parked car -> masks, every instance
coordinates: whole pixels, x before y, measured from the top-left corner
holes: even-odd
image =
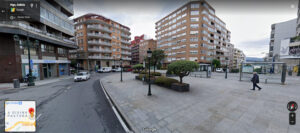
[[[112,70],[112,68],[110,67],[100,67],[102,68],[98,69],[98,72],[102,73],[107,72],[111,72]]]
[[[224,72],[222,68],[216,68],[216,72]]]
[[[90,74],[87,72],[81,72],[77,73],[74,77],[74,81],[77,82],[75,81],[80,81],[85,80],[85,81],[89,79],[90,79]]]
[[[121,70],[121,68],[120,67],[112,69],[112,72],[120,72]]]

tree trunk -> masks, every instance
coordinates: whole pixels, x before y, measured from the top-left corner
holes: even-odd
[[[180,84],[182,84],[182,78],[184,77],[180,76]]]

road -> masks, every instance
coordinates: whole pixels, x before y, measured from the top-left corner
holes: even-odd
[[[92,75],[90,80],[82,82],[75,82],[71,79],[69,79],[41,86],[23,89],[3,90],[0,91],[0,96],[1,104],[0,106],[4,104],[4,100],[37,100],[37,132],[44,133],[121,133],[125,132],[109,104],[104,94],[100,85],[99,80],[109,74],[99,74],[97,73]],[[4,132],[4,109],[0,108],[0,127],[2,130],[0,132]]]

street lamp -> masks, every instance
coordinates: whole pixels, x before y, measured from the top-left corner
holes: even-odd
[[[19,41],[19,37],[18,35],[14,35],[13,37],[15,42],[21,46],[27,47],[28,57],[29,72],[28,77],[28,84],[26,85],[31,86],[35,86],[34,80],[32,74],[32,68],[33,63],[31,59],[30,52],[30,48],[36,48],[38,46],[39,42],[38,40],[34,40],[36,41],[32,44],[29,40],[29,38],[27,35],[27,39],[25,43],[23,44],[24,43],[20,44]]]
[[[300,58],[299,56],[299,60],[298,71],[297,76],[300,76]]]
[[[149,65],[149,81],[148,79],[149,82],[148,95],[149,96],[153,95],[151,93],[151,84],[150,80],[151,82],[150,77],[151,73],[150,72],[150,60],[152,56],[152,50],[151,52],[150,47],[147,52],[148,61]]]
[[[123,67],[122,66],[123,61],[121,57],[120,61],[121,73],[121,81],[120,79],[121,83],[123,81],[122,76]]]
[[[226,66],[225,75],[225,79],[227,79],[227,75],[228,67],[228,59],[226,59]]]

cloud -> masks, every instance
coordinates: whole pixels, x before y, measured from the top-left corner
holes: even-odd
[[[239,48],[244,51],[245,55],[248,57],[264,57],[269,50],[269,43],[270,39],[268,38],[261,38],[263,39],[255,40],[245,41],[238,44]]]

